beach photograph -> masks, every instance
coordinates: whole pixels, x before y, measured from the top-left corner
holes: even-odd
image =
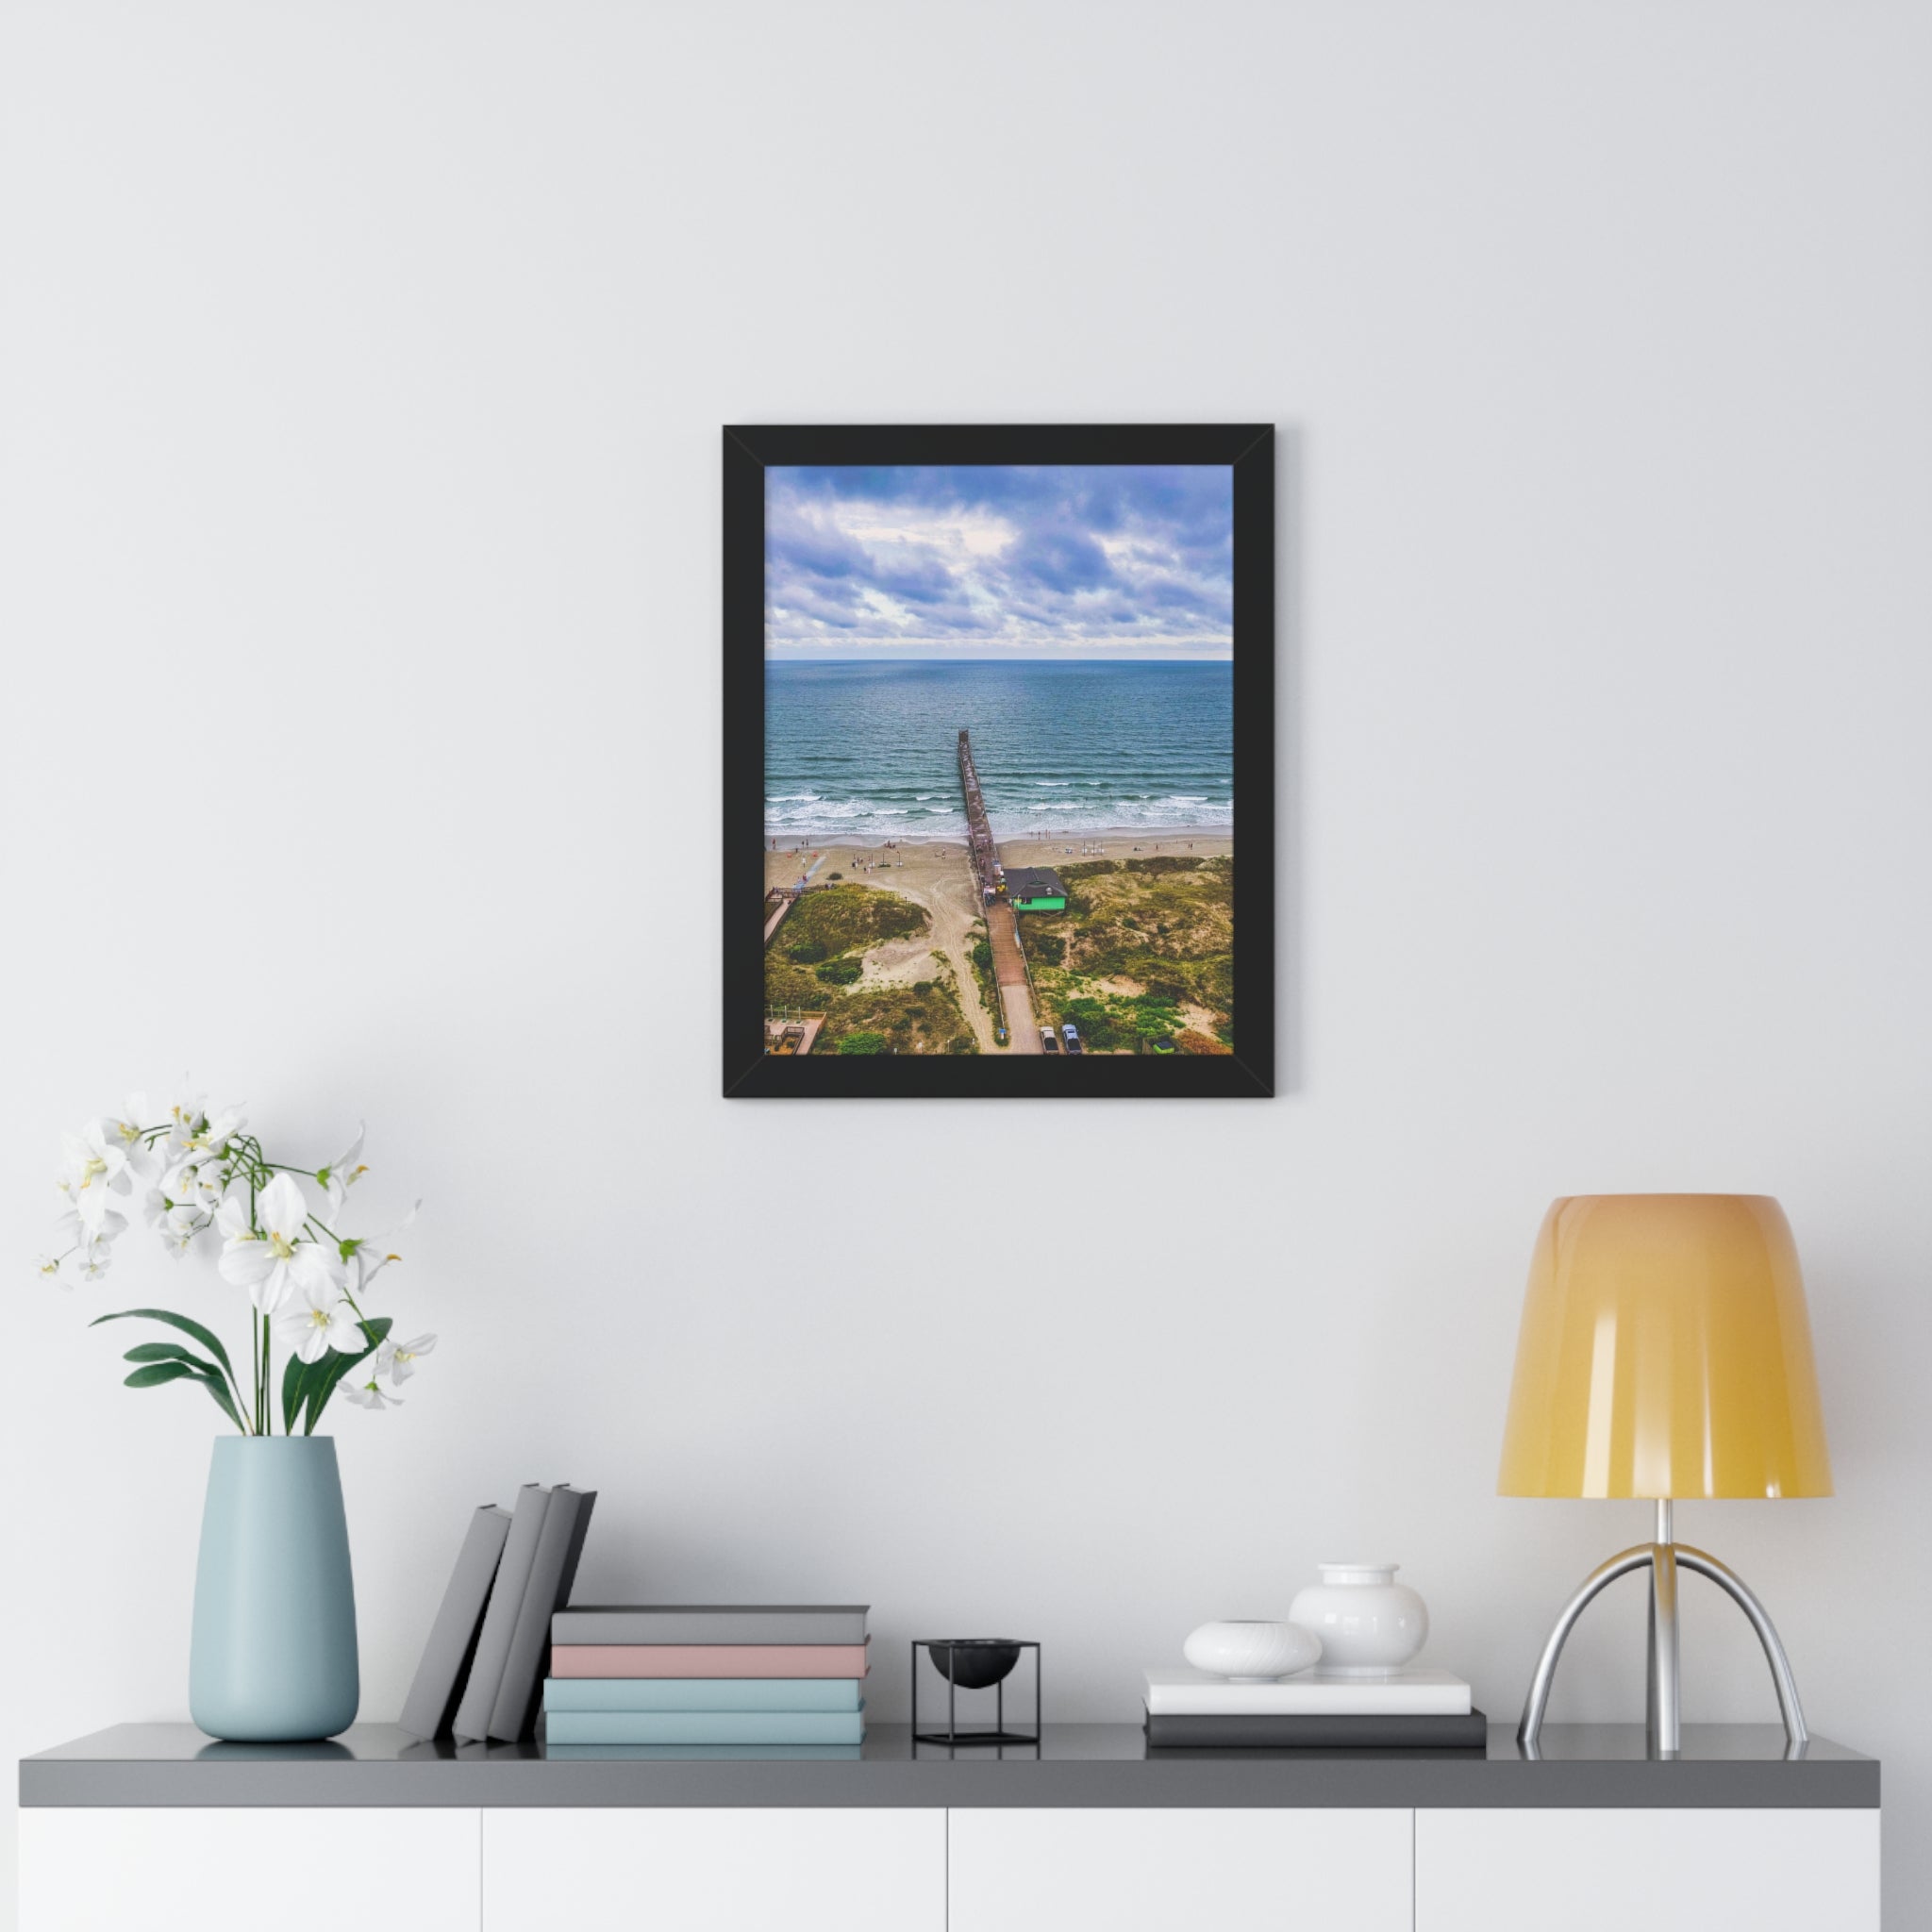
[[[765,1052],[771,1056],[1215,1057],[1235,1051],[1233,467],[1210,463],[771,466],[765,470],[763,926]]]

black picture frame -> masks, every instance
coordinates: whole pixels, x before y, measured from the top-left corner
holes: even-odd
[[[726,425],[723,431],[724,887],[723,946],[723,1089],[726,1097],[1272,1098],[1275,1084],[1275,426],[1254,424],[1123,425]],[[772,466],[1224,464],[1233,469],[1233,788],[1240,856],[1235,883],[1234,969],[1239,999],[1235,1051],[1228,1055],[905,1055],[773,1057],[765,1053],[764,948],[747,908],[765,892],[765,470]]]

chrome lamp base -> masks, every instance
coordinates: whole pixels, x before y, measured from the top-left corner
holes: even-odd
[[[1769,1662],[1788,1741],[1788,1756],[1802,1756],[1808,1735],[1789,1659],[1766,1610],[1739,1577],[1714,1557],[1674,1541],[1672,1501],[1657,1500],[1655,1541],[1621,1552],[1592,1573],[1563,1609],[1543,1647],[1526,1700],[1517,1737],[1526,1756],[1537,1757],[1540,1735],[1563,1646],[1585,1608],[1608,1585],[1635,1570],[1649,1569],[1651,1579],[1649,1620],[1646,1727],[1650,1756],[1674,1759],[1681,1752],[1681,1732],[1677,1585],[1680,1569],[1703,1575],[1726,1591],[1752,1624]]]

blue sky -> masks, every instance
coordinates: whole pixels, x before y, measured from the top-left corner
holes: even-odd
[[[852,467],[766,470],[766,646],[770,658],[1226,658],[1231,655],[1232,470],[1227,466]]]

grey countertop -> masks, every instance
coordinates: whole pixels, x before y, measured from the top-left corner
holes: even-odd
[[[861,1750],[847,1757],[799,1757],[747,1747],[699,1752],[629,1746],[551,1754],[540,1743],[489,1746],[419,1742],[393,1724],[357,1724],[334,1741],[258,1746],[213,1741],[188,1724],[118,1725],[20,1761],[20,1804],[31,1807],[1377,1807],[1871,1808],[1879,1805],[1879,1761],[1819,1738],[1796,1759],[1788,1755],[1782,1729],[1767,1724],[1686,1726],[1680,1759],[1649,1761],[1641,1725],[1546,1725],[1538,1758],[1527,1759],[1508,1725],[1491,1725],[1484,1752],[1151,1751],[1137,1724],[1048,1724],[1042,1747],[914,1747],[907,1724],[874,1724]]]

